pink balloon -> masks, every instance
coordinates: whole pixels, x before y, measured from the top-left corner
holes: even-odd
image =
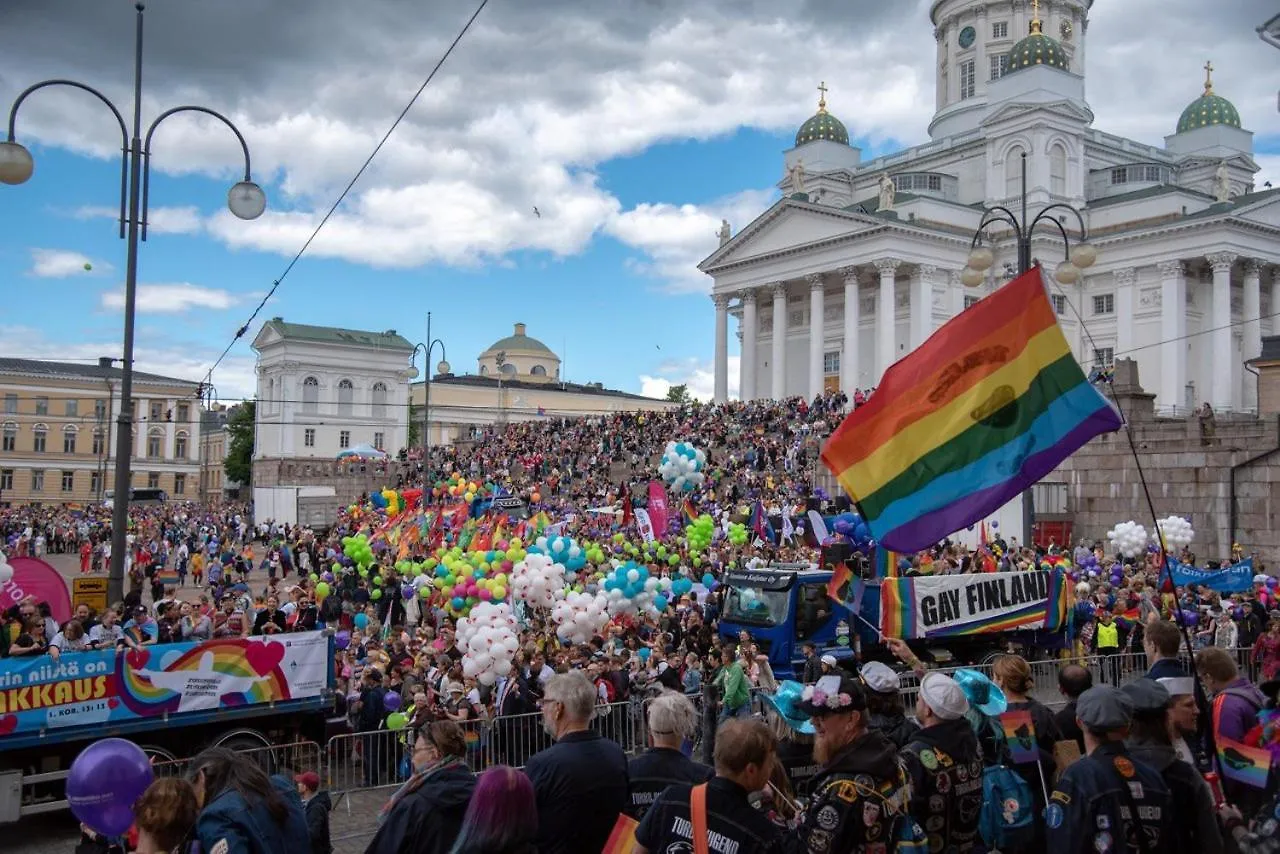
[[[504,572],[508,572],[512,570],[514,565],[512,561],[508,559],[501,562],[501,567]]]
[[[480,589],[477,594],[479,599],[487,601],[490,600],[492,595],[490,589]]]

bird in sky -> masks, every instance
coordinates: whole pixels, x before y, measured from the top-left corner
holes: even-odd
[[[541,218],[541,214],[537,206],[533,206],[533,211],[534,213],[537,218]]]

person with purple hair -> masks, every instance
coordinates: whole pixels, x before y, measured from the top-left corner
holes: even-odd
[[[536,841],[538,825],[538,811],[532,783],[522,771],[506,765],[496,765],[479,775],[458,836],[449,854],[537,854]]]

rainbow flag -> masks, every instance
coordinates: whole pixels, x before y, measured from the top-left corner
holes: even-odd
[[[624,814],[620,814],[617,819],[610,835],[602,849],[601,854],[631,854],[636,844],[635,835],[639,822]]]
[[[1122,418],[1095,387],[1088,383],[1059,327],[1038,266],[945,324],[917,349],[888,369],[870,400],[850,414],[822,448],[822,459],[857,505],[877,543],[902,552],[917,552],[984,518],[1035,483],[1093,437],[1121,428]]]
[[[874,565],[877,578],[889,578],[899,576],[898,565],[899,554],[889,549],[876,546],[874,554]]]
[[[916,579],[908,577],[897,579],[892,583],[882,583],[880,587],[881,619],[880,632],[884,637],[903,639],[919,638],[915,607],[916,598],[915,587]]]
[[[1215,749],[1219,772],[1226,778],[1259,789],[1267,790],[1271,767],[1271,752],[1266,748],[1249,745],[1219,736],[1215,739]],[[1220,695],[1214,699],[1212,708],[1214,732],[1220,732],[1220,714],[1226,695]]]
[[[176,569],[165,569],[155,572],[155,581],[165,586],[177,586],[179,583],[179,575]]]
[[[691,498],[686,497],[681,507],[681,510],[686,526],[691,525],[696,521],[698,514]]]
[[[1007,711],[999,716],[999,723],[1010,751],[1013,764],[1024,764],[1036,762],[1040,759],[1034,722],[1029,709]]]

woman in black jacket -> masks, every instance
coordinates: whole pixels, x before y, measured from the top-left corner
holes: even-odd
[[[379,816],[380,827],[365,854],[448,854],[458,836],[476,781],[465,761],[466,745],[462,729],[451,721],[438,721],[422,729],[409,732],[414,773],[383,808]]]

